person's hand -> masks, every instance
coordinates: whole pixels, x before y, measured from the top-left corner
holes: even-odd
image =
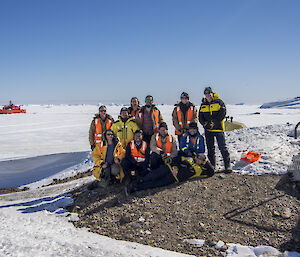
[[[104,169],[108,167],[108,164],[106,163],[105,162],[102,166],[103,170]]]
[[[172,173],[176,178],[178,174],[178,168],[176,167],[172,167]]]

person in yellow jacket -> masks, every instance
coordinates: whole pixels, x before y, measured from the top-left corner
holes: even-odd
[[[124,107],[122,107],[120,113],[119,119],[114,123],[113,124],[111,128],[112,130],[120,140],[121,144],[125,150],[127,145],[134,137],[134,132],[139,129],[139,128],[135,122],[133,117],[129,117],[129,112],[128,108]]]
[[[136,191],[165,186],[178,182],[180,182],[199,177],[200,178],[205,178],[210,177],[214,175],[214,168],[206,158],[204,154],[201,153],[194,157],[195,158],[190,157],[178,156],[174,158],[170,164],[164,164],[160,166],[156,169],[152,169],[147,172],[145,176],[141,177],[139,180],[130,182],[125,188],[125,194],[127,195],[132,193]]]
[[[107,112],[106,106],[103,105],[99,107],[99,113],[95,115],[91,123],[89,131],[89,140],[91,148],[91,150],[94,150],[95,146],[100,143],[103,139],[103,135],[107,129],[110,129],[114,120],[111,116],[106,113],[106,110]]]
[[[145,106],[142,107],[140,111],[138,116],[136,116],[136,122],[139,127],[143,130],[143,140],[149,144],[151,140],[152,135],[158,132],[159,126],[159,124],[163,122],[163,119],[160,111],[153,103],[153,98],[151,95],[147,95],[145,99]]]
[[[178,141],[179,143],[182,136],[182,135],[188,131],[190,123],[195,122],[193,123],[198,123],[197,111],[198,113],[197,109],[194,104],[189,101],[189,94],[183,91],[180,97],[181,101],[177,104],[176,104],[174,109],[172,113],[172,118],[173,124],[175,128],[175,133],[178,137]]]
[[[226,145],[224,131],[225,131],[224,120],[226,113],[226,107],[223,101],[220,99],[218,94],[212,91],[211,87],[205,87],[204,92],[205,98],[202,99],[202,101],[199,112],[199,120],[203,127],[205,131],[205,137],[208,153],[208,158],[213,166],[216,167],[215,144],[215,138],[216,138],[218,146],[224,161],[225,168],[224,173],[231,173],[232,169],[230,161],[230,155],[228,149]]]
[[[104,136],[105,140],[98,144],[93,151],[92,155],[95,165],[93,169],[93,174],[96,179],[88,188],[91,190],[95,188],[99,185],[105,188],[110,184],[118,181],[122,181],[124,174],[121,165],[121,161],[125,155],[125,151],[118,139],[115,135],[111,129],[105,131]]]

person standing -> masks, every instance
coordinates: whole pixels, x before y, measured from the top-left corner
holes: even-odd
[[[139,129],[136,123],[133,118],[129,116],[129,112],[127,107],[122,107],[120,111],[120,115],[118,120],[112,124],[111,128],[112,130],[120,140],[121,143],[124,149],[125,149],[128,143],[132,140],[134,136],[134,132]]]
[[[184,133],[188,131],[189,126],[191,122],[195,122],[196,123],[198,122],[197,113],[197,109],[194,104],[189,101],[189,97],[188,93],[184,92],[183,91],[180,97],[181,101],[177,104],[176,104],[174,109],[172,113],[172,118],[173,124],[175,128],[175,133],[178,137],[178,142],[180,142],[180,139]]]
[[[163,122],[163,119],[160,111],[153,103],[153,98],[151,95],[147,95],[145,99],[145,106],[142,107],[141,110],[136,118],[137,125],[143,130],[143,140],[147,142],[149,144],[151,140],[152,135],[157,132],[159,128],[159,124]]]
[[[103,135],[107,129],[110,129],[114,120],[111,116],[106,113],[107,109],[106,110],[106,106],[103,105],[99,107],[99,113],[95,115],[91,123],[89,131],[89,140],[92,151],[96,146],[96,145],[103,141]]]
[[[132,97],[131,100],[131,106],[128,108],[129,114],[130,115],[134,118],[135,121],[136,119],[136,118],[139,114],[141,107],[139,105],[139,101],[137,97]]]
[[[231,173],[232,171],[229,152],[226,145],[224,132],[225,130],[224,119],[226,115],[226,107],[223,101],[220,99],[218,94],[212,91],[211,87],[206,87],[204,91],[205,98],[202,99],[202,103],[200,107],[199,114],[199,120],[204,128],[205,132],[205,136],[208,153],[208,158],[213,166],[215,167],[216,163],[215,148],[215,142],[214,138],[216,138],[219,149],[223,158],[225,168],[224,173]]]

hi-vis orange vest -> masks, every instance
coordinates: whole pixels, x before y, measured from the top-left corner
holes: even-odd
[[[156,129],[158,132],[159,126],[159,111],[155,108],[153,108],[153,109],[154,124]],[[143,119],[143,112],[138,113],[140,114],[140,118]]]
[[[166,152],[167,156],[171,156],[172,144],[174,140],[173,136],[168,135],[167,138],[165,148],[165,154]],[[158,148],[162,149],[162,146],[161,137],[158,132],[155,137],[155,138],[157,145]]]
[[[105,122],[105,126],[104,130],[103,130],[100,119],[102,118],[97,118],[95,119],[95,123],[96,131],[95,129],[94,139],[95,145],[103,141],[103,133],[107,130],[111,128],[112,122],[111,120],[107,118]]]
[[[142,141],[142,145],[140,149],[141,150],[138,150],[134,142],[134,140],[132,140],[130,144],[131,152],[131,156],[138,162],[139,162],[145,161],[145,154],[147,146],[147,143],[144,141]]]
[[[188,109],[187,116],[187,127],[189,127],[189,125],[191,122],[193,118],[194,108],[194,106],[192,106]],[[179,123],[181,129],[183,129],[182,114],[181,110],[179,106],[177,106],[176,110],[178,119],[178,123]],[[177,130],[175,130],[175,135],[180,135],[184,133]]]

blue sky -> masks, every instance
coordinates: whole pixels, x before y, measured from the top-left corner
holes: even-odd
[[[109,0],[105,1],[49,0],[0,0],[0,104],[8,103],[10,99],[18,103],[87,103],[108,102],[128,103],[132,95],[139,97],[143,104],[146,94],[153,94],[156,103],[176,103],[182,91],[188,91],[193,102],[199,104],[202,97],[204,87],[211,85],[226,103],[260,103],[293,97],[300,95],[300,14],[300,1],[296,0],[179,0]]]

